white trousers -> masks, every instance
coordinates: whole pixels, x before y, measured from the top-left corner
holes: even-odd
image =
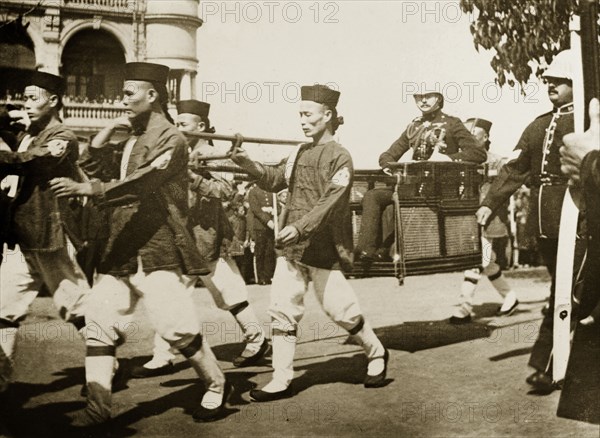
[[[228,257],[212,261],[208,263],[211,273],[200,278],[211,294],[217,306],[223,310],[228,310],[236,305],[248,300],[248,293],[246,284],[235,262],[232,258]]]
[[[10,251],[4,250],[0,278],[0,318],[16,323],[27,315],[30,305],[37,296],[41,288],[45,285],[61,315],[66,320],[83,316],[85,311],[84,307],[90,288],[83,272],[66,247],[61,249],[47,252],[19,250]]]
[[[246,284],[234,260],[230,258],[220,258],[217,260],[209,262],[210,274],[200,277],[203,283],[207,288],[216,304],[221,310],[228,310],[239,304],[248,300],[248,293]],[[174,361],[176,357],[171,350],[170,345],[157,333],[154,339],[153,358],[156,362],[161,364]],[[188,289],[190,297],[195,288],[195,277],[188,277]]]
[[[139,298],[143,298],[148,317],[156,332],[174,348],[179,349],[186,347],[201,332],[196,311],[189,289],[189,278],[181,274],[180,270],[162,270],[146,273],[140,270],[136,274],[119,277],[103,274],[98,275],[90,296],[86,318],[86,337],[88,346],[115,346],[123,342],[128,335],[136,335],[138,328],[132,317]]]
[[[309,284],[312,280],[317,298],[326,314],[335,322],[346,330],[351,330],[358,324],[362,317],[362,313],[353,289],[341,271],[324,269],[308,266],[278,257],[271,287],[271,301],[269,313],[273,320],[273,328],[283,331],[293,331],[304,315],[304,296],[308,290]]]

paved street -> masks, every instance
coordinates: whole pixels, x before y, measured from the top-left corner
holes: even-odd
[[[269,381],[270,369],[267,364],[242,370],[233,368],[229,363],[240,349],[240,334],[229,314],[216,309],[206,290],[199,288],[195,298],[202,322],[203,329],[234,386],[229,417],[212,424],[195,424],[188,415],[200,401],[201,387],[183,358],[178,357],[176,374],[144,380],[128,380],[126,389],[114,394],[114,436],[174,437],[179,436],[396,436],[474,437],[493,436],[598,437],[598,426],[555,417],[559,391],[547,396],[528,394],[529,386],[523,381],[530,371],[526,364],[541,318],[540,310],[548,293],[548,278],[541,269],[513,271],[510,278],[522,304],[513,316],[502,318],[492,317],[500,301],[488,281],[483,281],[477,294],[475,311],[483,317],[466,326],[451,326],[446,321],[458,294],[462,273],[409,277],[401,288],[393,277],[352,280],[366,315],[391,353],[387,387],[367,390],[362,385],[366,363],[358,346],[346,343],[346,333],[327,320],[311,293],[306,298],[307,311],[301,325],[301,339],[297,350],[295,398],[262,404],[249,403],[248,391],[255,385],[262,386]],[[20,330],[17,357],[17,369],[10,406],[2,407],[11,436],[67,436],[67,414],[85,405],[79,393],[84,377],[83,364],[84,346],[73,328],[58,320],[50,298],[39,298],[34,304],[32,314]],[[152,336],[142,305],[137,310],[139,324],[128,327],[129,341],[117,352],[124,368],[143,363],[151,352]],[[266,325],[269,286],[250,286],[250,299]]]

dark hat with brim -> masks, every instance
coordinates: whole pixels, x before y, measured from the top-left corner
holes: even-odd
[[[125,80],[140,81],[144,81],[159,84],[166,84],[170,70],[169,67],[159,64],[142,62],[133,62],[125,64]]]
[[[302,100],[307,101],[313,101],[319,103],[324,104],[332,108],[336,107],[340,97],[340,92],[332,89],[324,85],[317,84],[312,86],[301,86],[301,96]]]
[[[40,71],[31,71],[27,79],[27,85],[31,86],[32,85],[37,86],[57,95],[62,95],[65,90],[65,82],[63,78],[59,76],[52,74]]]
[[[470,118],[466,120],[466,123],[471,123],[473,127],[478,127],[483,129],[489,134],[492,126],[492,122],[489,121],[481,118]]]
[[[209,114],[210,108],[210,104],[208,103],[196,100],[182,100],[177,105],[177,111],[179,115],[184,113],[193,114],[199,116],[203,118],[207,118]]]

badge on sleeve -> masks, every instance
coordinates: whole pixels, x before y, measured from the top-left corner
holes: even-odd
[[[172,157],[172,151],[170,150],[165,152],[159,156],[151,162],[151,167],[156,168],[154,169],[162,170],[166,169]]]
[[[53,139],[48,142],[46,146],[48,150],[53,157],[60,157],[64,155],[67,149],[68,140],[57,139]]]
[[[348,168],[349,167],[344,167],[341,169],[333,176],[332,181],[333,184],[343,187],[347,187],[349,185],[350,181],[350,172]]]

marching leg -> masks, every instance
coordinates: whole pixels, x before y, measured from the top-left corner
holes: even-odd
[[[273,346],[272,359],[273,373],[272,380],[260,390],[256,389],[251,391],[250,395],[253,400],[258,402],[275,400],[293,396],[292,382],[294,373],[293,362],[297,340],[297,325],[300,321],[304,312],[304,305],[303,298],[308,286],[308,282],[306,269],[279,256],[277,263],[271,288],[271,303],[269,312],[272,318],[272,342]]]
[[[316,294],[323,308],[330,318],[340,326],[348,331],[363,348],[368,360],[367,373],[364,382],[364,387],[379,387],[385,385],[385,381],[389,356],[388,352],[377,337],[370,325],[364,318],[361,311],[354,291],[341,271],[316,268],[310,267],[310,273],[313,280]]]
[[[260,360],[268,350],[269,346],[260,323],[248,301],[248,293],[246,285],[234,260],[228,257],[219,259],[210,263],[211,274],[201,277],[203,282],[208,289],[218,307],[231,313],[242,330],[246,346],[240,355],[234,359],[233,365],[237,367],[251,366]]]
[[[86,339],[86,355],[85,364],[86,370],[87,404],[86,408],[74,414],[71,426],[81,428],[93,427],[108,423],[111,417],[112,382],[116,367],[116,346],[124,342],[124,333],[119,331],[119,327],[126,327],[130,320],[134,310],[137,298],[131,290],[126,280],[109,275],[99,275],[90,296],[86,312],[86,320],[87,324],[83,332]]]
[[[516,309],[519,303],[514,292],[497,264],[493,264],[497,267],[497,272],[494,274],[487,274],[488,278],[496,290],[504,299],[503,305],[499,307],[496,313],[497,316],[507,316],[512,314]]]
[[[479,268],[464,271],[464,277],[461,286],[460,303],[454,314],[450,319],[449,322],[453,324],[462,324],[471,322],[473,313],[473,303],[475,291],[481,276]]]
[[[198,375],[204,383],[206,390],[202,398],[200,406],[193,414],[193,419],[199,422],[214,421],[222,416],[227,398],[231,389],[230,385],[226,382],[226,378],[219,366],[218,362],[206,340],[199,333],[186,348],[180,349],[181,353],[186,357]]]
[[[155,333],[154,338],[153,356],[151,360],[141,366],[132,367],[131,376],[135,378],[142,378],[153,377],[170,374],[174,372],[174,368],[173,363],[175,359],[175,355],[171,351],[171,345],[166,341],[157,333]]]
[[[213,421],[222,417],[225,412],[225,404],[228,393],[228,386],[225,382],[225,377],[219,366],[218,362],[209,346],[200,333],[198,318],[192,298],[189,292],[189,280],[182,275],[179,270],[168,271],[153,271],[136,279],[132,283],[143,295],[148,316],[158,334],[174,348],[178,349],[188,360],[207,388],[199,407],[193,414],[194,421]],[[164,287],[165,283],[170,286],[167,293]]]
[[[246,345],[244,349],[240,355],[233,360],[233,365],[237,367],[245,367],[253,365],[261,359],[267,352],[269,348],[269,344],[259,323],[253,308],[249,305],[248,301],[244,301],[232,309],[230,311],[243,331]]]

